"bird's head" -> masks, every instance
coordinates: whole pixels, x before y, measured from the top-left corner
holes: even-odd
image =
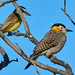
[[[25,7],[21,6],[19,6],[24,16],[25,15],[31,16],[32,15],[28,13]],[[15,9],[13,12],[17,14],[18,14],[18,11]]]
[[[59,23],[54,24],[51,28],[51,30],[54,30],[58,32],[58,31],[61,32],[65,33],[68,32],[74,32],[72,30],[66,29],[66,28],[63,24]]]

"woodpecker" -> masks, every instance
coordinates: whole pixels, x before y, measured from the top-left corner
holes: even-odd
[[[43,39],[36,45],[33,51],[33,54],[29,57],[32,58],[34,60],[36,60],[39,56],[44,55],[49,58],[52,54],[58,53],[63,47],[66,41],[66,32],[72,32],[72,30],[66,29],[66,28],[63,24],[59,23],[55,23],[57,24],[54,24],[51,28],[49,32],[47,32]],[[26,69],[32,64],[30,63],[24,68]]]

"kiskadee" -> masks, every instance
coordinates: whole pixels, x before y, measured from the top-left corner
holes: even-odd
[[[19,14],[18,15],[18,11],[16,9],[12,12],[14,13],[11,13],[3,24],[1,25],[0,30],[1,32],[2,30],[2,33],[10,32],[16,30],[21,24],[22,20]],[[27,15],[32,16],[27,12],[26,8],[22,7],[24,6],[19,6],[22,11],[23,15]]]
[[[29,57],[32,58],[34,60],[36,60],[39,56],[44,55],[49,58],[50,58],[52,54],[55,54],[59,52],[63,47],[65,43],[67,38],[66,37],[66,32],[72,32],[72,30],[66,29],[66,28],[63,24],[59,23],[55,23],[57,24],[54,24],[51,28],[49,32],[47,32],[43,39],[36,45],[33,51],[33,54]],[[30,68],[31,63],[30,63],[25,67],[26,70],[29,66]]]

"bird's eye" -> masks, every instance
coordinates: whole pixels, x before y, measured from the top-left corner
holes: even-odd
[[[63,29],[63,27],[60,28]]]

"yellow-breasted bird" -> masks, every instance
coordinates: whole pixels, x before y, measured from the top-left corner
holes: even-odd
[[[1,25],[0,30],[1,32],[2,30],[2,33],[10,32],[16,30],[20,25],[22,21],[22,20],[19,14],[18,15],[18,11],[16,9],[12,12],[14,13],[11,13],[3,24]],[[26,8],[22,7],[24,6],[19,6],[22,11],[24,15],[27,15],[32,16],[27,12]]]
[[[32,58],[34,60],[36,60],[39,56],[44,55],[49,58],[52,54],[58,53],[62,48],[64,45],[66,41],[66,32],[72,32],[72,30],[66,29],[66,28],[63,24],[59,23],[57,23],[53,25],[48,33],[46,33],[46,34],[42,40],[36,45],[33,51],[34,53],[29,57]],[[24,68],[26,69],[32,64],[30,63]]]

